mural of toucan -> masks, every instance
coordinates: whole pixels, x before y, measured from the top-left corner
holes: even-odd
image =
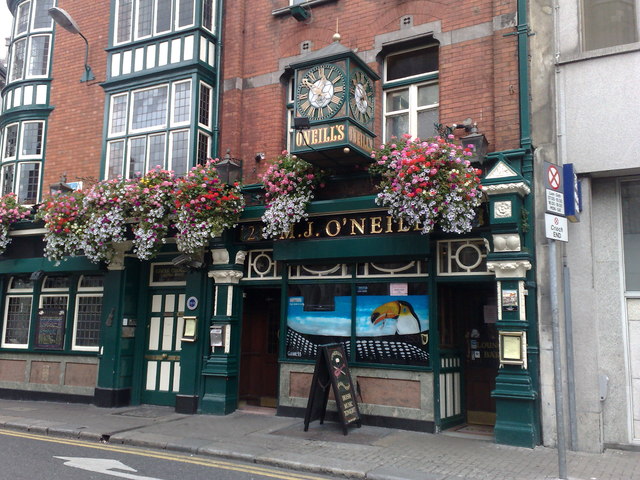
[[[376,325],[384,326],[387,319],[395,319],[397,334],[403,335],[420,333],[421,329],[419,320],[411,304],[405,301],[395,300],[384,304],[376,308],[371,315],[371,322]]]

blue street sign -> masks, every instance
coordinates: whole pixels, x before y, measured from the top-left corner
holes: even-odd
[[[580,221],[580,213],[582,210],[582,206],[581,185],[577,178],[577,175],[573,164],[565,164],[563,165],[564,201],[565,215],[568,220],[575,223]]]

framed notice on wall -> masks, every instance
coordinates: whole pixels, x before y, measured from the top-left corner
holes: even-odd
[[[62,309],[39,309],[36,327],[36,333],[35,348],[48,349],[64,349],[64,336],[66,317],[66,310]]]

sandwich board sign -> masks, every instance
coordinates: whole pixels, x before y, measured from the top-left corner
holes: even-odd
[[[360,414],[356,398],[356,393],[351,377],[344,349],[341,344],[327,344],[320,347],[314,371],[304,422],[304,431],[308,431],[309,423],[319,418],[321,425],[324,421],[329,395],[329,391],[333,390],[339,417],[343,427],[344,436],[348,434],[347,425],[354,424],[359,428],[361,424]]]

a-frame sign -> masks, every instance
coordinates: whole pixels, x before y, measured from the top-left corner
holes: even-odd
[[[359,428],[361,424],[360,414],[356,398],[356,393],[352,381],[345,353],[341,344],[329,344],[321,346],[315,366],[304,422],[304,431],[308,430],[310,422],[319,419],[321,425],[324,421],[329,395],[329,390],[333,388],[338,413],[343,426],[344,436],[348,433],[347,428],[349,424],[354,424]]]

